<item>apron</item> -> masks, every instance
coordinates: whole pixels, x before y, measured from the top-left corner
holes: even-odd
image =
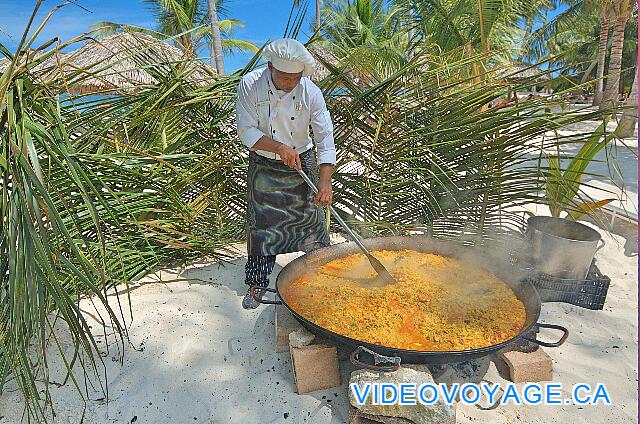
[[[274,255],[299,251],[309,252],[318,248],[329,246],[329,236],[326,228],[323,207],[312,203],[315,196],[312,190],[297,172],[285,165],[282,161],[263,157],[251,151],[249,156],[248,177],[248,226],[247,249],[249,255]],[[316,185],[318,181],[318,169],[314,148],[300,154],[303,170]]]

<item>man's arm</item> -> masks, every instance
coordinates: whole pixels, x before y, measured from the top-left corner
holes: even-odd
[[[315,203],[327,206],[332,203],[332,186],[331,182],[333,169],[333,164],[321,164],[319,174],[319,184],[318,188],[319,192],[314,201]]]
[[[336,162],[336,153],[333,135],[333,127],[329,111],[327,110],[325,101],[319,88],[312,98],[311,124],[318,154],[318,161],[320,166],[318,190],[319,192],[314,201],[319,204],[327,206],[332,203],[332,186],[331,181],[333,169]]]
[[[253,92],[251,82],[245,77],[240,80],[237,88],[236,107],[237,132],[240,140],[247,148],[253,150],[256,142],[266,135],[258,128],[257,107],[255,100],[255,96]]]

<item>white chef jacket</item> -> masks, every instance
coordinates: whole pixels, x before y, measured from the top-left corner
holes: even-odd
[[[260,155],[274,159],[280,159],[279,155],[266,151],[254,149],[254,145],[261,137],[266,135],[295,149],[298,153],[302,153],[313,147],[313,142],[309,134],[309,126],[311,126],[316,146],[319,164],[336,164],[336,158],[332,121],[321,91],[308,77],[302,77],[299,84],[289,93],[274,87],[268,67],[250,72],[241,79],[237,89],[236,110],[238,136],[243,144]]]

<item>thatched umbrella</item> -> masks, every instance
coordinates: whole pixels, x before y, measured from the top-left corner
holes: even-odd
[[[66,54],[61,52],[56,52],[56,53],[48,57],[40,63],[33,67],[32,71],[39,73],[47,73],[53,70],[60,63],[64,62]],[[5,57],[0,59],[0,73],[4,72],[11,62],[11,60]],[[30,60],[38,60],[39,56],[41,56],[45,53],[41,52],[36,53],[35,51],[31,49],[27,51],[27,55],[31,56]],[[24,55],[18,58],[18,65],[25,60]]]
[[[61,68],[66,78],[71,77],[69,91],[83,94],[113,89],[123,92],[135,92],[140,86],[159,83],[157,77],[183,70],[187,72],[187,80],[197,85],[206,85],[216,77],[216,71],[196,58],[186,57],[181,50],[149,35],[137,33],[118,33],[102,39],[89,39],[81,48],[66,54],[55,55],[33,68],[36,73],[45,71],[47,75],[55,68],[56,76],[60,74]],[[8,59],[1,59],[0,64],[0,73],[9,64]]]
[[[552,78],[546,73],[545,73],[535,65],[517,61],[510,61],[510,63],[504,66],[498,71],[497,76],[505,80],[510,83],[515,84],[523,82],[530,85],[530,89],[529,94],[532,95],[537,92],[536,85],[543,85],[548,92],[548,83]],[[511,98],[511,89],[506,97]],[[532,85],[531,83],[536,83]]]
[[[340,58],[328,49],[317,43],[308,47],[308,49],[316,61],[314,72],[311,77],[311,81],[318,82],[331,75],[331,71],[326,67],[324,63],[344,71],[346,76],[358,86],[358,87],[363,88],[367,86],[373,85],[373,81],[363,75],[358,75],[354,70],[352,66],[345,67],[341,62]]]
[[[65,72],[69,69],[83,70],[92,75],[81,78],[80,83],[73,87],[73,91],[90,92],[116,88],[126,91],[135,91],[138,86],[158,83],[156,76],[166,75],[181,69],[186,70],[188,74],[188,81],[201,86],[211,82],[216,75],[216,71],[196,58],[186,57],[182,51],[171,45],[148,35],[139,33],[118,33],[102,39],[90,39],[79,49],[68,54],[67,65]]]
[[[316,61],[314,72],[311,77],[311,81],[317,82],[327,77],[331,73],[323,63],[323,61],[329,63],[331,66],[338,67],[340,61],[338,57],[326,48],[318,44],[313,44],[307,48]]]
[[[546,81],[550,79],[549,75],[540,70],[537,66],[519,61],[511,61],[509,64],[504,66],[502,70],[498,74],[499,77],[504,78],[509,81],[519,81],[535,79],[537,81]]]

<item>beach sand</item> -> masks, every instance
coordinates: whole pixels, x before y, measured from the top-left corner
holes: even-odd
[[[95,311],[89,299],[80,302],[101,346],[104,365],[98,370],[108,377],[108,404],[98,386],[86,385],[78,372],[79,383],[89,400],[84,404],[72,382],[61,387],[49,386],[57,415],[56,423],[78,423],[84,413],[84,423],[346,423],[348,403],[346,384],[353,367],[348,363],[341,363],[343,387],[301,395],[296,394],[288,353],[274,353],[274,307],[264,306],[248,312],[239,306],[245,289],[243,282],[245,259],[239,246],[238,258],[223,266],[209,261],[196,263],[183,270],[167,269],[148,276],[129,289],[133,319],[128,316],[127,293],[119,293],[130,340],[124,346],[111,335],[104,336]],[[624,257],[624,238],[603,234],[607,244],[597,255],[600,269],[612,279],[604,311],[592,311],[564,304],[545,303],[542,308],[541,322],[564,324],[571,332],[564,346],[546,350],[554,361],[554,381],[564,384],[565,394],[574,383],[605,383],[613,402],[612,406],[501,406],[491,411],[482,411],[473,406],[458,405],[458,423],[614,423],[637,422],[637,304],[637,257]],[[10,382],[0,400],[0,423],[21,423],[22,406],[19,393]],[[50,381],[60,383],[64,377],[64,365],[51,348]],[[274,275],[298,254],[279,255]],[[506,384],[492,364],[485,380]],[[69,341],[60,330],[62,345],[69,351]],[[118,312],[117,298],[112,294],[109,301]],[[543,332],[540,337],[557,338],[556,333]]]

